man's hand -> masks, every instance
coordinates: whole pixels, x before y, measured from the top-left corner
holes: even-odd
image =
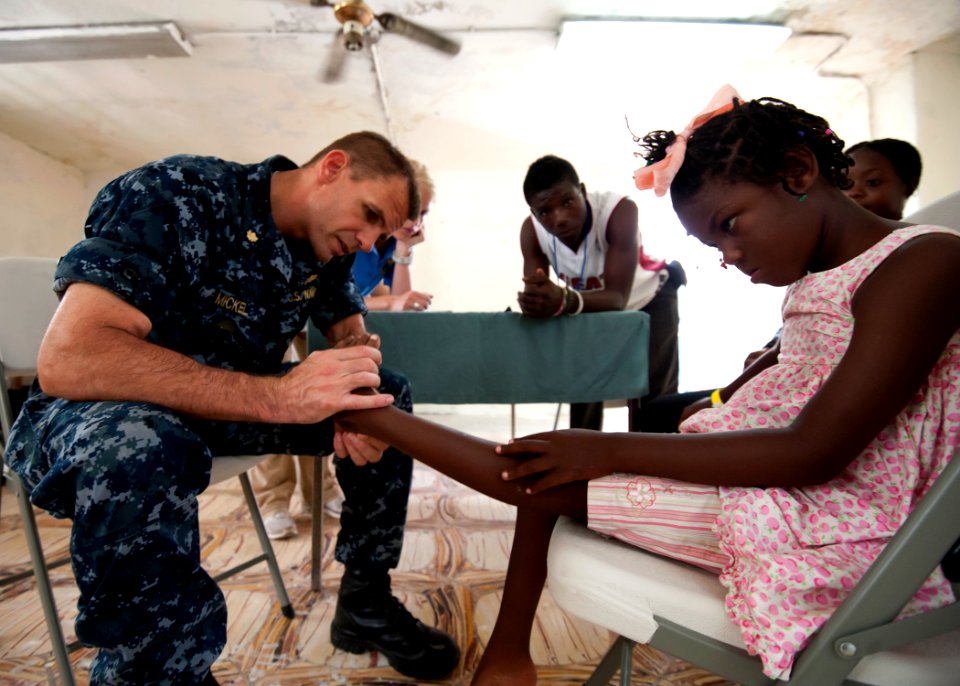
[[[384,452],[389,446],[385,443],[365,435],[346,431],[336,426],[334,438],[334,449],[337,457],[349,457],[358,467],[366,464],[379,462]]]
[[[380,460],[388,444],[358,433],[348,432],[335,425],[334,444],[335,454],[339,457],[349,457],[358,466],[362,466],[368,463],[375,463]],[[333,349],[346,349],[357,346],[370,346],[379,350],[380,338],[378,334],[365,332],[347,334],[336,343]],[[382,397],[391,398],[392,405],[392,396],[378,394],[376,389],[379,384],[379,377],[377,384],[367,388],[356,389],[352,392],[362,397]]]
[[[537,268],[532,276],[523,276],[524,290],[518,294],[518,303],[524,315],[538,318],[545,318],[554,316],[562,305],[564,298],[563,288],[551,282],[543,269]]]
[[[279,379],[283,421],[290,423],[313,423],[321,421],[342,410],[353,409],[371,409],[389,406],[395,401],[392,395],[375,393],[360,395],[353,392],[357,389],[376,389],[380,386],[379,367],[381,356],[379,350],[369,344],[313,352],[304,360]]]

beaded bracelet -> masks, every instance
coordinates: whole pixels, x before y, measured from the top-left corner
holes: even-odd
[[[555,317],[559,316],[564,313],[567,308],[568,303],[569,291],[567,287],[562,287],[562,295],[559,308],[556,310],[552,316]]]

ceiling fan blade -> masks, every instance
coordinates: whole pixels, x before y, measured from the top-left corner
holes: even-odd
[[[409,38],[451,55],[457,55],[461,48],[460,43],[433,30],[391,13],[384,13],[375,16],[386,32],[403,35]]]
[[[342,36],[341,32],[337,32],[334,36],[329,50],[326,64],[322,72],[322,80],[326,83],[334,83],[338,81],[342,74],[347,52],[342,43]]]

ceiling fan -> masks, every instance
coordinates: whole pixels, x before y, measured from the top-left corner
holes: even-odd
[[[392,13],[376,13],[362,0],[342,0],[338,3],[327,0],[310,0],[310,4],[314,6],[332,8],[336,19],[342,25],[335,40],[334,52],[327,66],[324,76],[325,81],[333,81],[337,79],[342,69],[345,54],[343,50],[353,52],[372,47],[379,39],[382,31],[401,35],[450,55],[456,55],[460,50],[460,43],[433,30]]]

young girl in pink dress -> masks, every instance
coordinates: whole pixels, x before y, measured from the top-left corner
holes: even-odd
[[[672,204],[686,230],[756,282],[787,287],[778,360],[760,372],[747,373],[719,393],[714,406],[690,416],[678,434],[608,434],[577,430],[542,433],[499,446],[441,428],[390,408],[341,414],[340,423],[347,431],[374,435],[482,492],[518,506],[516,529],[499,618],[474,677],[473,684],[535,684],[536,672],[529,653],[530,631],[546,572],[545,559],[553,524],[560,513],[584,521],[593,529],[650,550],[716,571],[727,590],[727,612],[771,678],[788,678],[795,655],[844,598],[957,451],[960,438],[960,233],[946,228],[907,225],[880,218],[846,197],[848,159],[842,142],[823,119],[774,98],[742,102],[730,88],[682,133],[657,131],[642,139],[648,166],[637,172],[638,187],[671,192]],[[907,607],[907,613],[939,607],[953,600],[952,589],[938,568]]]

